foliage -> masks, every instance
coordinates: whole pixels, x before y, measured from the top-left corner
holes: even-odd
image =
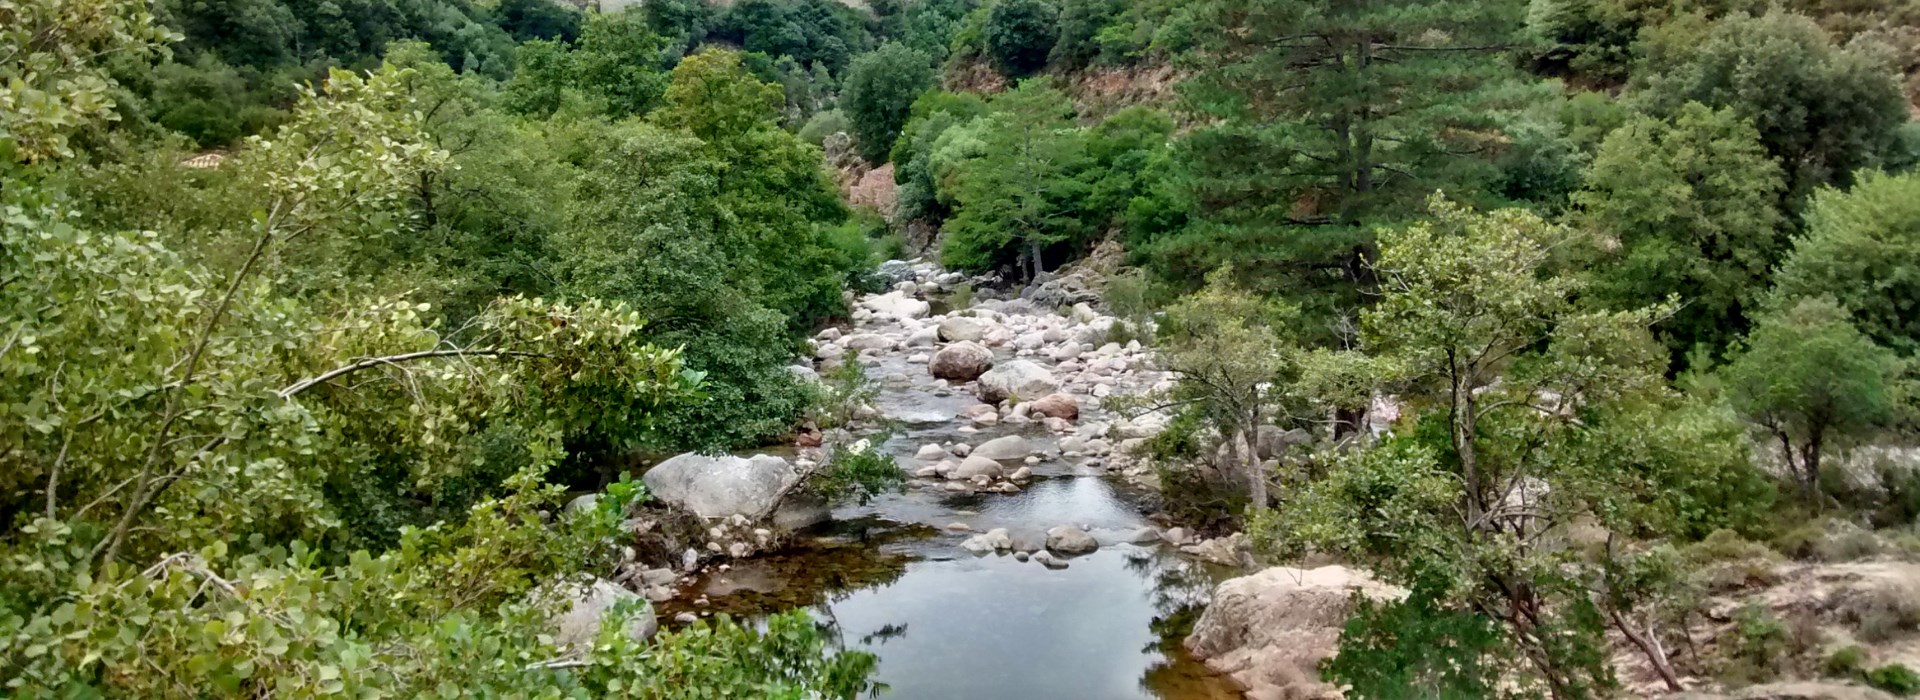
[[[936,179],[933,164],[935,148],[946,131],[969,122],[987,112],[986,101],[973,94],[929,91],[916,100],[910,111],[910,116],[888,159],[895,164],[895,180],[899,187],[896,199],[896,217],[903,221],[929,220],[941,221],[951,214],[950,207],[939,198],[940,183]]]
[[[1369,700],[1461,700],[1504,696],[1499,689],[1502,675],[1513,659],[1497,622],[1477,613],[1445,609],[1435,591],[1418,590],[1406,600],[1379,603],[1356,596],[1353,612],[1342,632],[1337,654],[1322,664],[1322,678],[1345,688],[1348,697]]]
[[[867,375],[865,367],[860,362],[850,360],[839,363],[826,373],[818,388],[820,396],[816,399],[812,417],[817,426],[823,429],[842,427],[852,423],[860,409],[878,395],[878,384]]]
[[[731,42],[749,52],[761,53],[776,57],[790,57],[803,66],[821,65],[834,75],[844,74],[853,55],[872,47],[857,10],[832,0],[743,0],[734,4],[718,19],[713,31],[714,36]]]
[[[854,498],[863,505],[879,494],[900,489],[906,478],[906,473],[893,457],[877,446],[885,443],[885,434],[877,437],[862,439],[831,450],[821,470],[810,476],[804,488],[831,501]]]
[[[1920,329],[1913,311],[1920,302],[1920,281],[1914,274],[1920,267],[1920,247],[1909,233],[1920,226],[1920,174],[1891,175],[1866,170],[1850,190],[1822,189],[1813,195],[1807,214],[1807,229],[1777,274],[1779,305],[1804,297],[1832,297],[1872,341],[1908,356],[1920,350]]]
[[[1312,319],[1331,322],[1360,304],[1360,292],[1369,286],[1374,227],[1416,217],[1422,200],[1437,189],[1460,194],[1482,192],[1497,174],[1492,158],[1517,112],[1545,99],[1544,85],[1527,82],[1487,46],[1500,44],[1514,3],[1397,1],[1327,6],[1305,0],[1222,0],[1202,5],[1194,76],[1179,85],[1188,121],[1197,125],[1182,142],[1183,184],[1200,220],[1147,241],[1145,253],[1165,280],[1191,285],[1221,263],[1230,263],[1254,285],[1289,297]]]
[[[1651,69],[1636,77],[1637,95],[1645,108],[1658,115],[1677,116],[1690,101],[1732,110],[1737,117],[1752,123],[1767,151],[1783,165],[1787,194],[1796,201],[1821,185],[1846,186],[1855,170],[1878,165],[1893,146],[1896,129],[1907,121],[1907,105],[1883,52],[1865,42],[1840,47],[1810,18],[1776,9],[1757,17],[1738,12],[1716,22],[1704,38],[1678,50],[1680,55],[1653,58]]]
[[[935,84],[930,61],[924,54],[898,43],[888,43],[876,50],[856,58],[849,69],[845,83],[842,104],[859,152],[870,162],[883,162],[910,116],[910,109],[919,96]]]
[[[1893,420],[1899,400],[1895,381],[1901,369],[1900,361],[1889,351],[1876,345],[1852,325],[1845,312],[1829,299],[1805,299],[1762,320],[1747,341],[1744,351],[1723,372],[1729,398],[1734,408],[1778,440],[1787,467],[1800,478],[1803,496],[1813,505],[1822,457],[1832,441],[1865,435]]]
[[[1046,0],[996,0],[987,7],[986,19],[981,35],[987,57],[997,70],[1011,78],[1024,78],[1037,72],[1045,66],[1058,38],[1059,26],[1059,9]]]
[[[136,59],[163,53],[175,36],[157,23],[144,5],[100,0],[79,4],[49,0],[22,0],[0,7],[0,69],[0,163],[70,157],[69,139],[75,130],[92,123],[115,118],[115,104],[106,72],[106,62],[116,54]]]
[[[1077,210],[1086,186],[1074,176],[1084,156],[1084,138],[1068,121],[1072,109],[1066,97],[1044,79],[1030,80],[992,100],[988,116],[972,124],[966,134],[978,140],[964,161],[955,164],[950,192],[957,214],[947,224],[940,257],[947,266],[967,271],[1010,267],[1032,277],[1042,272],[1048,248],[1083,244],[1087,232]],[[953,130],[943,136],[941,149],[952,148]],[[934,168],[940,167],[936,151]]]
[[[1862,680],[1872,687],[1903,697],[1910,697],[1920,692],[1920,674],[1902,664],[1892,663],[1875,668],[1861,674]]]
[[[850,133],[852,126],[845,113],[837,109],[815,112],[796,133],[803,141],[816,146],[822,146],[828,136],[840,133]]]
[[[1273,423],[1289,428],[1300,422],[1301,397],[1292,393],[1298,351],[1283,340],[1295,310],[1250,294],[1235,286],[1228,268],[1211,274],[1207,287],[1174,303],[1167,311],[1162,341],[1157,348],[1160,365],[1175,375],[1177,384],[1165,402],[1189,407],[1203,417],[1231,448],[1234,462],[1253,510],[1263,510],[1268,502],[1267,473],[1255,448],[1262,427]]]
[[[1622,308],[1646,305],[1685,295],[1686,303],[1662,327],[1662,334],[1676,360],[1701,345],[1709,352],[1720,352],[1739,334],[1766,288],[1770,270],[1784,254],[1783,220],[1776,207],[1783,187],[1779,166],[1764,152],[1752,127],[1729,111],[1688,104],[1672,123],[1637,116],[1606,137],[1595,157],[1585,189],[1574,195],[1582,223],[1617,248],[1596,267],[1593,293],[1606,303]]]
[[[615,118],[644,114],[659,105],[668,82],[663,64],[664,40],[653,32],[640,13],[631,12],[612,15],[590,14],[577,45],[548,40],[531,40],[517,49],[515,77],[505,86],[507,104],[517,112],[546,117],[562,107],[570,92],[593,100],[596,108]]]

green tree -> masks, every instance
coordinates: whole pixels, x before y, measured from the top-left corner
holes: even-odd
[[[888,43],[876,50],[857,57],[851,65],[844,85],[841,106],[851,126],[859,153],[870,162],[883,163],[910,117],[911,107],[921,94],[935,85],[930,58],[902,44]]]
[[[1777,295],[1786,301],[1808,296],[1834,298],[1867,337],[1908,357],[1920,351],[1920,244],[1910,232],[1920,229],[1920,174],[1893,175],[1870,171],[1860,174],[1854,186],[1846,191],[1824,188],[1814,193],[1808,208],[1806,232],[1799,239],[1777,275]]]
[[[1014,78],[1025,78],[1044,68],[1058,37],[1058,9],[1045,0],[997,0],[988,7],[982,37],[987,57],[1001,73]]]
[[[1078,242],[1086,233],[1079,211],[1086,186],[1075,178],[1084,160],[1084,136],[1067,120],[1073,109],[1065,96],[1044,79],[1032,79],[992,99],[990,113],[972,134],[979,138],[979,154],[957,165],[952,194],[956,214],[947,224],[948,235],[941,252],[943,262],[955,268],[981,270],[1011,264],[1031,279],[1044,271],[1045,254],[1050,247]]]
[[[1049,62],[1063,70],[1077,70],[1088,66],[1101,56],[1102,46],[1099,40],[1101,32],[1116,21],[1127,10],[1126,3],[1119,0],[1065,0],[1060,6],[1058,38],[1050,53]]]
[[[1893,421],[1899,401],[1896,380],[1902,368],[1900,360],[1855,328],[1845,310],[1827,298],[1803,298],[1774,315],[1763,318],[1747,340],[1744,352],[1723,371],[1728,395],[1734,408],[1778,439],[1786,465],[1798,476],[1805,499],[1815,506],[1823,452],[1835,441],[1868,435]]]
[[[1303,423],[1303,402],[1297,390],[1303,351],[1284,342],[1296,311],[1236,287],[1230,269],[1224,268],[1210,275],[1206,287],[1179,300],[1167,309],[1165,341],[1158,351],[1161,365],[1176,376],[1178,384],[1164,403],[1197,411],[1221,436],[1244,483],[1250,508],[1260,512],[1269,505],[1269,475],[1256,449],[1263,426],[1277,425],[1290,428]]]
[[[1608,514],[1601,504],[1659,495],[1633,487],[1637,471],[1584,444],[1586,433],[1611,428],[1611,416],[1642,402],[1663,400],[1662,354],[1646,329],[1662,312],[1654,308],[1619,312],[1584,310],[1576,301],[1581,285],[1573,276],[1547,274],[1554,253],[1580,239],[1530,213],[1512,209],[1479,214],[1435,196],[1430,221],[1382,231],[1378,270],[1383,298],[1362,315],[1363,340],[1382,381],[1393,382],[1412,405],[1425,407],[1413,432],[1343,459],[1326,477],[1312,483],[1272,521],[1317,548],[1375,557],[1389,577],[1503,624],[1508,641],[1532,669],[1520,686],[1563,699],[1601,696],[1614,685],[1602,636],[1606,618],[1579,571],[1590,564],[1540,544],[1583,516]]]
[[[1661,329],[1676,361],[1698,347],[1717,354],[1736,338],[1768,285],[1770,272],[1785,252],[1784,221],[1777,208],[1783,186],[1780,168],[1764,151],[1753,128],[1731,112],[1690,104],[1672,123],[1638,116],[1606,137],[1595,156],[1585,189],[1573,195],[1581,224],[1617,248],[1600,263],[1591,292],[1604,302],[1620,308],[1640,307],[1681,296],[1686,302]]]
[[[1854,171],[1880,164],[1896,143],[1896,130],[1908,120],[1906,101],[1884,53],[1869,43],[1856,43],[1840,48],[1812,19],[1776,9],[1758,17],[1738,12],[1718,21],[1707,36],[1678,56],[1658,60],[1635,81],[1637,97],[1651,113],[1677,116],[1689,102],[1699,102],[1715,109],[1725,108],[1753,124],[1768,152],[1783,165],[1789,201],[1797,201],[1821,185],[1846,186]]]
[[[1502,126],[1518,110],[1544,99],[1498,52],[1516,22],[1514,3],[1428,2],[1424,0],[1326,5],[1304,0],[1218,0],[1202,7],[1194,76],[1181,84],[1182,103],[1199,126],[1187,136],[1182,153],[1198,221],[1179,233],[1150,243],[1149,255],[1189,262],[1167,276],[1179,280],[1228,261],[1251,279],[1296,299],[1310,317],[1325,318],[1361,303],[1357,291],[1369,285],[1373,227],[1416,216],[1422,199],[1439,187],[1455,192],[1480,192],[1495,175],[1492,144],[1503,141]]]
[[[68,138],[82,126],[116,118],[105,62],[117,53],[135,60],[163,53],[174,35],[156,23],[143,5],[115,3],[86,12],[79,12],[62,3],[48,0],[27,0],[0,9],[0,102],[0,162],[35,161],[72,156]]]

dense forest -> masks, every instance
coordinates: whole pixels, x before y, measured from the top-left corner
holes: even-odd
[[[1172,522],[1214,535],[1243,532],[1259,562],[1343,561],[1408,592],[1400,599],[1356,603],[1320,676],[1353,698],[1607,697],[1824,677],[1902,695],[1920,692],[1920,587],[1824,612],[1845,637],[1756,605],[1708,636],[1710,601],[1770,583],[1776,563],[1920,562],[1920,479],[1913,456],[1920,319],[1920,8],[1876,1],[1310,0],[646,0],[614,11],[543,0],[0,0],[0,571],[0,694],[12,697],[855,697],[874,689],[874,661],[799,611],[747,622],[722,617],[632,636],[625,605],[572,645],[551,630],[560,578],[615,575],[636,558],[636,509],[658,507],[639,475],[664,457],[796,443],[827,452],[797,488],[824,499],[865,501],[911,476],[855,439],[874,381],[821,342],[882,311],[855,300],[907,286],[881,263],[922,256],[957,274],[942,303],[1023,298],[1052,316],[1045,289],[1117,248],[1088,301],[1116,320],[1086,347],[1135,344],[1171,379],[1151,392],[1098,393],[1101,410],[1158,421],[1128,445]]]

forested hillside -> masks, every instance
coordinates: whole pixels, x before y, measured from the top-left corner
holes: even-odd
[[[794,604],[745,622],[700,609],[658,633],[654,605],[680,605],[673,588],[798,542],[807,526],[775,526],[794,498],[859,504],[903,490],[973,499],[1108,472],[1143,493],[1161,542],[1235,548],[1228,564],[1340,562],[1400,591],[1339,609],[1338,654],[1309,673],[1350,698],[1617,697],[1811,679],[1920,693],[1920,480],[1913,453],[1920,310],[1920,8],[1877,1],[1329,0],[645,0],[615,12],[544,0],[0,0],[0,571],[0,694],[12,697],[853,697],[878,689],[874,648]],[[682,459],[760,470],[765,462],[702,456],[790,444],[765,505],[717,515],[638,475]],[[952,439],[913,451],[886,389],[971,423],[944,438],[1029,423],[1052,447],[979,461]],[[1794,606],[1778,591],[1838,571],[1893,586]],[[568,629],[576,602],[615,600],[602,615]],[[1096,458],[1047,474],[1046,459]]]

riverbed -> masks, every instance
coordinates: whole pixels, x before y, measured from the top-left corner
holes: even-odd
[[[1025,437],[1038,458],[1023,462],[1034,474],[1017,492],[956,491],[939,479],[910,479],[903,491],[836,508],[831,522],[800,534],[789,548],[707,572],[661,608],[663,621],[683,612],[754,617],[806,608],[846,647],[877,654],[881,697],[908,700],[1017,698],[1207,700],[1241,697],[1236,685],[1187,656],[1178,642],[1215,583],[1232,573],[1185,557],[1170,546],[1128,544],[1129,534],[1154,524],[1142,513],[1151,496],[1108,474],[1100,456],[1060,453],[1058,434],[1036,421],[979,425],[960,414],[979,403],[963,386],[950,386],[929,376],[923,356],[933,348],[908,346],[905,337],[926,323],[873,314],[846,331],[900,337],[900,346],[847,355],[843,361],[860,361],[879,386],[872,405],[884,420],[883,447],[909,473],[927,465],[914,457],[924,445],[978,444],[1011,433]],[[1092,553],[1065,559],[1065,568],[1050,568],[1007,552],[977,555],[960,547],[968,537],[1002,527],[1018,538],[1039,538],[1060,524],[1082,527],[1102,545]],[[1093,397],[1082,397],[1078,426],[1099,425],[1107,419]],[[1053,371],[1058,364],[1027,351],[1023,355]],[[996,361],[1013,359],[1013,347],[995,347]]]

